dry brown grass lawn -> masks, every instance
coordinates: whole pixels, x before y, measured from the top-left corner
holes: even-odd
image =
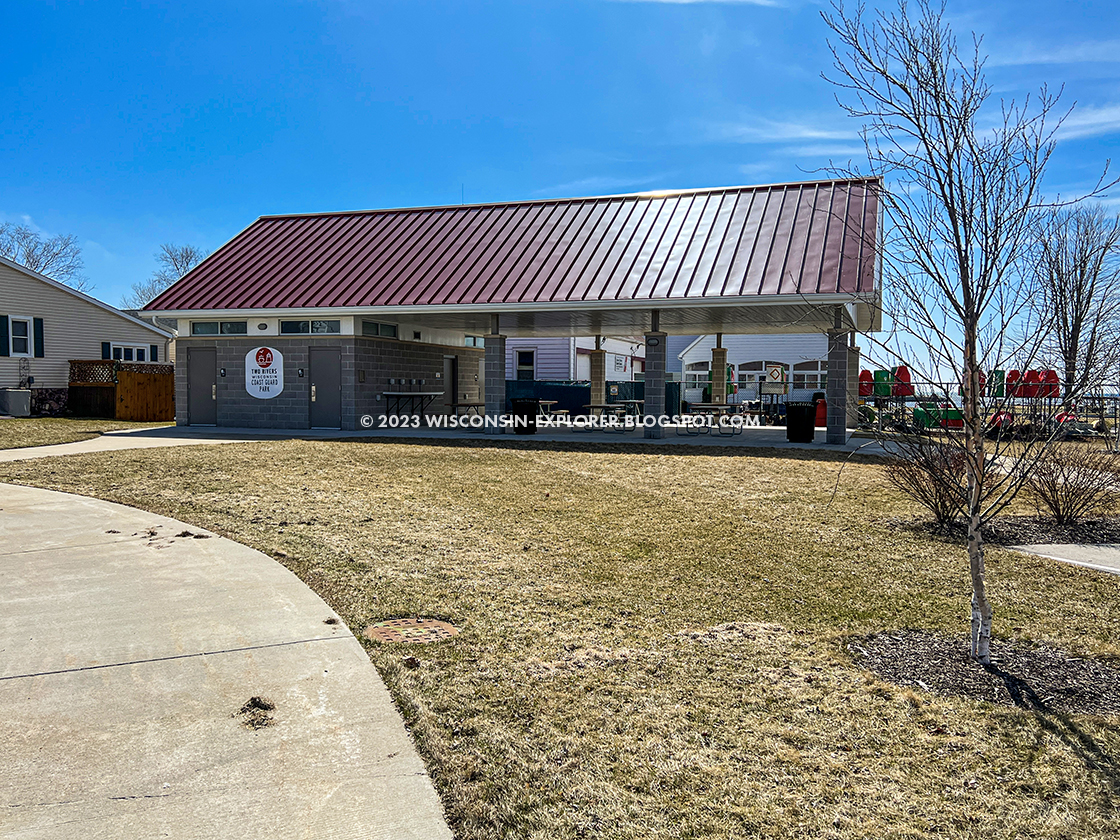
[[[1120,719],[1045,715],[886,685],[855,667],[840,641],[847,635],[908,627],[963,634],[967,605],[966,561],[960,547],[890,527],[883,519],[916,514],[872,464],[849,464],[831,507],[828,503],[839,463],[822,454],[781,452],[557,451],[549,448],[292,441],[126,452],[2,465],[0,477],[133,504],[218,531],[278,557],[335,607],[357,633],[374,620],[406,616],[440,617],[463,628],[459,637],[429,646],[366,644],[420,746],[458,838],[942,837],[1105,838],[1120,832]],[[1053,642],[1085,655],[1120,654],[1120,579],[995,549],[988,555],[998,633]],[[400,665],[408,654],[421,658],[416,670]]]
[[[0,419],[0,449],[20,448],[72,442],[93,438],[106,431],[122,429],[158,427],[169,424],[163,423],[140,423],[110,420],[92,419],[36,418],[22,418]]]

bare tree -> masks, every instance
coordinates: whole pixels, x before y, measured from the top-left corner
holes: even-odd
[[[1031,261],[1041,283],[1041,293],[1036,322],[1046,334],[1045,353],[1061,368],[1063,375],[1063,400],[1067,405],[1077,395],[1101,384],[1120,362],[1120,216],[1110,217],[1100,205],[1071,208],[1049,207],[1039,214],[1035,222]]]
[[[84,264],[77,238],[70,234],[61,234],[48,238],[26,225],[16,225],[6,222],[0,224],[0,254],[27,268],[70,286],[78,291],[89,292],[94,286],[83,273]]]
[[[997,458],[989,457],[1000,443],[987,440],[997,390],[984,387],[984,372],[1032,363],[1038,351],[1037,336],[1020,328],[1033,295],[1032,278],[1017,273],[1029,241],[1032,217],[1041,203],[1041,180],[1054,148],[1057,97],[1043,89],[1035,100],[992,103],[978,36],[963,51],[944,18],[944,6],[935,0],[902,1],[896,10],[867,14],[862,4],[850,10],[839,2],[822,15],[836,38],[830,42],[834,60],[838,102],[849,115],[859,119],[871,172],[833,168],[839,176],[882,176],[885,186],[879,196],[887,223],[879,251],[884,280],[884,308],[891,317],[892,331],[877,341],[883,353],[907,360],[918,378],[959,416],[960,432],[939,435],[939,443],[959,450],[964,478],[959,490],[960,509],[966,519],[971,588],[972,657],[988,664],[993,610],[986,591],[984,528],[1009,503],[1026,479],[1022,458],[1031,457],[1031,446],[1016,442]]]
[[[155,255],[158,267],[149,278],[132,284],[131,292],[122,299],[122,309],[141,309],[186,274],[209,255],[208,251],[202,250],[192,245],[177,246],[170,243],[164,243]]]

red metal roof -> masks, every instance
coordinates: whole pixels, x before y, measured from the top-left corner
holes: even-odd
[[[878,180],[843,180],[792,184],[494,204],[261,217],[145,308],[158,311],[496,304],[607,303],[615,301],[696,300],[774,295],[873,294],[879,218]]]

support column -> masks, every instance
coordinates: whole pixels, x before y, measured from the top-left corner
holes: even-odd
[[[827,410],[826,444],[842,445],[847,442],[848,399],[849,391],[849,330],[835,329],[828,332],[828,365],[826,393]]]
[[[600,348],[602,336],[596,335],[595,340],[595,349],[590,352],[590,404],[606,404],[606,384],[605,351]]]
[[[645,374],[644,397],[644,416],[655,418],[655,424],[644,428],[644,438],[659,439],[664,436],[664,427],[656,423],[656,420],[666,414],[665,395],[665,385],[667,364],[666,333],[658,331],[645,333]]]
[[[485,353],[484,398],[486,419],[499,418],[506,413],[506,335],[490,334],[485,337]],[[499,426],[494,428],[486,424],[483,431],[488,434],[502,434],[504,430]]]
[[[716,346],[712,348],[711,377],[711,403],[716,404],[725,404],[727,393],[726,369],[727,363],[727,349],[722,346],[722,334],[717,334]]]

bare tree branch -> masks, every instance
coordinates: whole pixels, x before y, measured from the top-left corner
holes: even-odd
[[[141,309],[181,278],[208,256],[209,252],[190,245],[177,246],[170,243],[163,243],[155,256],[159,267],[148,278],[133,283],[129,294],[122,299],[122,309]]]
[[[0,223],[0,254],[32,270],[84,292],[90,291],[94,286],[83,273],[84,264],[77,238],[69,234],[47,238],[26,225],[15,225],[11,223]]]
[[[839,1],[821,15],[832,31],[833,78],[839,105],[860,122],[870,172],[834,167],[831,172],[841,177],[883,177],[881,201],[886,223],[879,253],[883,276],[884,310],[896,330],[877,347],[892,359],[906,359],[934,402],[960,412],[963,427],[959,433],[909,435],[893,443],[899,456],[937,467],[929,474],[953,475],[937,501],[943,511],[955,506],[967,519],[967,546],[972,586],[972,650],[976,660],[989,662],[992,608],[987,595],[983,532],[990,519],[1011,501],[1025,480],[1026,468],[1051,438],[1037,432],[1011,444],[1000,435],[988,441],[993,412],[1002,413],[1009,395],[983,386],[985,372],[1030,366],[1038,358],[1041,342],[1038,332],[1024,329],[1038,286],[1034,273],[1020,271],[1032,238],[1035,215],[1046,204],[1041,181],[1055,147],[1054,134],[1066,115],[1057,110],[1059,96],[1044,89],[1024,102],[992,101],[992,89],[985,79],[982,39],[974,35],[962,48],[944,18],[944,5],[936,0],[901,1],[896,10],[868,13],[862,3],[851,10]],[[1106,188],[1103,175],[1095,191]]]

